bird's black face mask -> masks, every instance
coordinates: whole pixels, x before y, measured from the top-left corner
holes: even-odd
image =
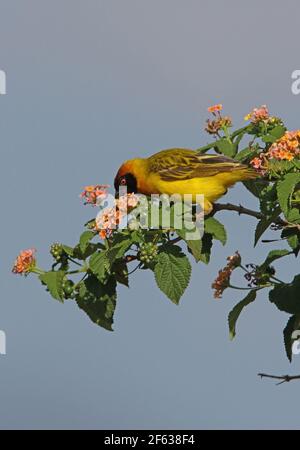
[[[119,191],[120,187],[127,188],[127,193],[137,193],[137,181],[135,176],[130,173],[126,173],[126,174],[122,176],[116,177],[114,181],[114,186],[117,194]]]

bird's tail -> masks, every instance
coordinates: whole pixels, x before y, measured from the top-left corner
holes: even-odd
[[[236,167],[234,171],[233,169],[232,171],[225,174],[222,174],[222,178],[223,182],[226,187],[230,187],[236,183],[237,182],[251,180],[258,178],[260,175],[253,169],[252,168],[245,165],[241,165],[241,167]]]
[[[259,177],[260,175],[256,170],[250,167],[246,166],[244,168],[239,171],[241,177],[240,180],[241,181],[254,179]]]

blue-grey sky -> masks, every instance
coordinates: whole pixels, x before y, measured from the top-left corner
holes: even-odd
[[[0,356],[0,428],[167,428],[226,428],[299,428],[297,383],[278,387],[257,377],[259,370],[283,373],[300,371],[299,356],[291,366],[285,357],[281,332],[288,316],[277,311],[264,294],[245,311],[238,324],[238,334],[234,343],[228,340],[227,314],[241,296],[230,290],[219,302],[213,299],[210,284],[228,255],[239,249],[247,262],[260,261],[269,249],[265,243],[253,249],[254,220],[228,213],[217,216],[227,225],[229,237],[226,249],[216,243],[210,266],[193,264],[193,278],[178,308],[168,301],[156,287],[151,273],[137,273],[132,277],[130,289],[120,288],[114,334],[98,328],[71,302],[62,305],[50,298],[34,277],[25,279],[11,275],[10,268],[18,250],[32,246],[37,247],[40,266],[50,265],[49,245],[56,240],[73,245],[93,211],[83,208],[78,196],[83,185],[97,183],[112,183],[115,171],[123,160],[135,156],[145,156],[164,148],[179,146],[196,148],[209,141],[203,130],[208,105],[220,101],[239,127],[243,117],[252,107],[266,103],[274,114],[281,115],[291,129],[299,127],[300,97],[291,94],[291,72],[299,68],[299,2],[295,0],[238,1],[122,0],[0,0],[0,68],[7,72],[7,96],[0,96],[1,191],[4,195],[2,215],[0,328],[7,334],[7,356]],[[236,186],[227,196],[228,200],[252,207],[258,206],[242,186]],[[280,265],[280,276],[289,279],[297,268],[298,260],[291,259]]]

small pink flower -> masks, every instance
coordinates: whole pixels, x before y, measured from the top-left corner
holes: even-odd
[[[215,104],[217,105],[213,105],[207,108],[208,112],[213,113],[219,112],[223,109],[223,105],[221,104]]]
[[[85,200],[85,204],[90,204],[95,206],[97,204],[101,203],[107,196],[107,191],[108,185],[91,185],[85,187],[83,192],[79,196]]]
[[[257,169],[261,169],[262,165],[262,160],[258,157],[256,157],[250,161],[250,163],[253,167],[253,168]]]
[[[268,120],[270,116],[269,117],[269,112],[267,106],[265,105],[263,105],[259,108],[254,108],[249,114],[245,116],[245,120],[247,121],[249,120],[253,123],[257,123],[261,121]]]
[[[36,259],[35,256],[36,250],[32,248],[20,252],[15,261],[12,271],[13,273],[23,275],[21,274],[27,275],[34,267],[36,263]]]

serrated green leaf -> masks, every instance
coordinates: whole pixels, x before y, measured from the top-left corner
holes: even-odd
[[[258,180],[248,180],[243,182],[243,184],[249,192],[253,195],[258,198],[260,198],[262,191],[266,188],[267,182],[264,180],[260,180],[256,179]]]
[[[217,150],[221,153],[225,155],[225,156],[232,157],[235,155],[236,151],[236,147],[234,143],[232,143],[225,138],[223,138],[216,142],[216,144]]]
[[[79,243],[79,247],[82,253],[84,253],[86,250],[89,244],[91,239],[95,236],[95,233],[92,231],[88,230],[86,231],[85,231],[81,234]]]
[[[270,302],[275,304],[279,310],[292,314],[300,314],[300,300],[299,296],[300,288],[300,275],[296,275],[293,280],[292,283],[288,284],[276,285],[269,293],[269,298]]]
[[[249,161],[247,160],[252,159],[257,152],[257,149],[253,150],[253,148],[246,147],[238,153],[236,155],[234,159],[240,162],[245,161]]]
[[[299,246],[299,238],[297,234],[294,234],[287,238],[287,241],[292,250],[296,250]]]
[[[142,243],[143,241],[143,237],[140,231],[139,231],[136,230],[132,231],[130,235],[131,239],[132,242],[135,243]]]
[[[225,245],[227,238],[226,231],[224,225],[219,222],[218,220],[213,217],[210,217],[205,220],[204,228],[206,233],[211,234],[214,238],[218,240],[224,245]]]
[[[131,239],[129,238],[126,239],[110,248],[107,252],[107,257],[111,265],[118,259],[122,258],[129,249],[133,243]]]
[[[107,255],[105,251],[101,251],[103,252],[97,252],[92,255],[89,261],[89,267],[90,269],[98,279],[101,283],[105,282],[110,271],[110,262],[107,257]]]
[[[288,216],[288,213],[290,209],[290,199],[297,184],[300,183],[300,173],[287,173],[282,180],[277,183],[277,192],[278,200],[282,210],[286,217]]]
[[[276,139],[280,139],[285,133],[286,132],[286,128],[285,127],[281,125],[277,125],[270,131],[270,135],[274,136]]]
[[[251,290],[244,299],[234,306],[234,307],[229,314],[228,319],[230,337],[231,341],[235,337],[236,333],[236,324],[239,317],[244,307],[253,302],[256,298],[256,292],[255,290]]]
[[[72,256],[70,257],[74,256],[74,248],[71,247],[66,245],[62,245],[62,247],[64,251],[67,255]]]
[[[213,243],[212,235],[207,233],[204,233],[202,240],[201,254],[200,255],[199,260],[204,263],[207,264],[209,263],[210,259],[211,250]]]
[[[284,342],[286,353],[287,356],[290,362],[292,361],[292,348],[294,341],[298,339],[298,336],[296,339],[292,336],[294,331],[299,330],[300,326],[300,315],[295,314],[297,315],[292,315],[289,319],[283,331]]]
[[[65,272],[63,271],[50,271],[40,275],[39,278],[47,287],[52,297],[62,302],[64,301],[63,292],[63,280],[65,276]]]
[[[300,212],[298,208],[291,208],[288,212],[288,213],[286,217],[288,221],[294,224],[300,223]]]
[[[278,259],[288,255],[291,253],[289,250],[285,249],[281,249],[279,250],[274,250],[270,251],[265,260],[260,266],[263,269],[269,266],[273,262]]]
[[[191,274],[191,266],[187,257],[182,252],[180,247],[171,244],[164,246],[164,250],[159,253],[157,263],[154,270],[156,283],[163,293],[164,292],[169,299],[176,304],[178,304],[180,299],[189,283]]]
[[[276,137],[270,134],[268,134],[261,137],[261,138],[263,142],[268,143],[274,143],[277,139]]]
[[[113,317],[116,305],[116,300],[117,296],[116,291],[116,282],[111,277],[106,284],[102,284],[95,276],[90,276],[80,284],[79,294],[76,300],[78,306],[86,312],[86,313],[93,322],[107,330],[112,331]]]
[[[129,287],[128,272],[128,268],[126,263],[122,261],[120,261],[113,266],[113,274],[115,277],[117,282],[128,287]]]
[[[186,243],[189,251],[194,257],[197,263],[198,262],[199,262],[201,258],[202,241],[200,237],[200,230],[198,229],[199,238],[191,240],[192,239],[187,239],[188,233],[187,235],[187,230],[183,229],[179,229],[181,230],[176,230],[177,235],[183,239]]]
[[[267,230],[274,220],[280,213],[280,208],[276,208],[272,215],[269,217],[265,217],[258,222],[255,230],[255,234],[254,247],[255,247],[259,240],[266,230]]]

